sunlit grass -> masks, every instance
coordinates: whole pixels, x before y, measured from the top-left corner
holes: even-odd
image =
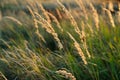
[[[97,9],[91,2],[90,6],[85,6],[87,4],[81,3],[79,4],[78,11],[81,5],[85,7],[81,8],[86,10],[84,12],[80,9],[78,18],[75,18],[76,15],[71,12],[75,10],[71,8],[72,11],[69,11],[62,3],[58,1],[58,9],[61,15],[62,19],[59,18],[59,15],[53,15],[57,12],[53,11],[48,12],[41,4],[41,9],[38,4],[34,2],[35,3],[28,2],[24,9],[17,3],[22,4],[21,2],[16,3],[12,2],[19,7],[18,10],[14,8],[11,0],[11,3],[7,5],[2,6],[1,2],[0,7],[2,13],[0,21],[0,79],[17,80],[109,80],[119,80],[120,78],[120,41],[120,24],[118,20],[114,20],[115,16],[110,13],[108,14],[105,12],[98,14]],[[96,14],[99,21],[95,21]],[[110,20],[113,19],[112,22],[114,21],[114,27]]]

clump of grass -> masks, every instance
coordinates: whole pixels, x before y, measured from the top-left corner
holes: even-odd
[[[78,26],[74,18],[71,14],[65,7],[59,0],[57,0],[58,3],[65,13],[68,17],[71,23],[75,28],[75,30],[80,36],[80,31]]]
[[[43,18],[42,18],[40,14],[36,12],[34,13],[29,7],[29,9],[30,11],[34,18],[35,18],[35,14],[39,17],[39,20],[35,19],[34,19],[36,23],[35,25],[37,29],[37,33],[38,32],[38,28],[37,23],[43,24],[42,25],[42,27],[45,28],[48,33],[52,34],[52,35],[57,43],[58,44],[58,48],[61,49],[63,48],[63,46],[59,39],[57,34],[52,26],[48,21]],[[41,37],[43,41],[45,41],[42,36]],[[47,15],[47,12],[46,13]],[[39,35],[40,37],[40,34]]]
[[[49,17],[47,12],[42,5],[43,4],[38,4],[38,5],[42,11],[44,15],[46,20],[50,23],[51,22],[50,17]]]
[[[49,23],[37,13],[35,13],[38,17],[39,15],[39,21],[38,22],[43,25],[41,26],[46,29],[46,31],[52,35],[57,43],[59,49],[62,49],[63,47],[62,42],[61,44],[59,37],[58,39],[58,34],[56,33],[53,27],[52,27],[50,23]]]
[[[79,6],[83,12],[85,19],[86,20],[88,20],[88,15],[86,10],[85,5],[84,5],[82,0],[75,0],[76,2]]]

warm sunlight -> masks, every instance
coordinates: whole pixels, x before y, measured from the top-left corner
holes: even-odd
[[[0,80],[120,80],[120,0],[0,0]]]

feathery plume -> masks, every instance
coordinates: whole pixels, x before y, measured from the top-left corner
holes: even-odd
[[[88,64],[86,60],[86,58],[79,44],[72,35],[68,32],[67,32],[70,37],[74,42],[74,45],[78,52],[78,53],[80,56],[85,65]]]
[[[60,20],[61,18],[62,20],[62,16],[59,10],[56,8],[56,12]]]
[[[92,11],[94,22],[94,23],[96,27],[98,31],[99,29],[99,17],[97,12],[92,3],[89,4],[89,5]]]
[[[108,9],[104,8],[104,9],[106,12],[108,16],[110,22],[113,28],[115,28],[115,24],[111,13]]]
[[[10,19],[11,20],[17,23],[17,24],[22,25],[22,23],[17,19],[11,16],[4,16],[6,17],[2,17],[5,18]]]
[[[85,30],[84,26],[85,28],[84,24],[85,25],[83,21],[81,27],[82,25],[82,29],[81,33],[82,31],[81,37],[81,41],[83,44],[84,49],[85,49],[88,56],[90,59],[91,56],[87,48],[86,37],[85,31],[84,28]]]
[[[74,80],[76,80],[75,76],[72,75],[72,73],[70,73],[64,70],[60,70],[56,71],[56,73],[63,76],[67,79]]]
[[[114,11],[113,4],[110,0],[108,3],[108,10],[112,11],[113,12]]]
[[[79,6],[83,12],[86,20],[88,20],[88,16],[86,10],[86,9],[82,1],[83,0],[75,0],[76,2]]]
[[[47,32],[51,34],[54,38],[58,45],[58,48],[61,50],[63,47],[62,43],[60,41],[60,39],[59,39],[57,34],[54,29],[49,22],[48,23],[46,19],[45,21],[45,19],[40,16],[42,15],[39,15],[36,11],[35,13],[39,18],[40,19],[36,21],[41,24],[42,24],[42,27],[46,29]]]
[[[35,19],[35,15],[31,8],[28,6],[27,7],[31,14],[33,18],[35,29],[36,29],[35,34],[37,34],[38,38],[39,37],[45,44],[46,42],[44,38],[39,32],[38,27],[38,23],[36,17]]]
[[[59,22],[55,16],[51,13],[50,12],[46,12],[53,20],[57,25],[60,30],[63,31],[62,27],[61,27]]]
[[[38,5],[43,13],[43,15],[44,15],[46,20],[50,23],[51,22],[50,18],[47,13],[47,12],[44,8],[40,2]]]
[[[77,23],[74,18],[71,14],[65,7],[59,0],[57,0],[57,2],[63,10],[68,17],[75,29],[75,32],[79,34],[79,36],[81,36],[81,32],[77,24]]]

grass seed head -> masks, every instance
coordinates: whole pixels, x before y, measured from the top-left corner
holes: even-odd
[[[74,80],[76,80],[75,76],[72,75],[72,73],[70,73],[64,70],[60,70],[56,71],[56,73],[63,76],[67,79]]]
[[[72,35],[68,32],[68,34],[73,41],[74,41],[74,45],[76,49],[78,52],[78,53],[85,65],[87,64],[86,58],[79,44]]]
[[[115,25],[113,17],[111,13],[108,9],[104,8],[104,9],[106,12],[108,16],[110,22],[113,28],[115,28]]]

